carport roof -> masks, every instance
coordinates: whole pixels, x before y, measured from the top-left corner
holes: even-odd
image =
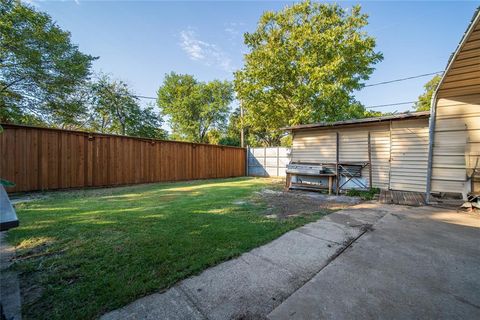
[[[288,131],[308,129],[323,128],[327,128],[349,126],[354,126],[352,125],[371,123],[388,121],[399,120],[415,119],[422,118],[428,118],[430,115],[430,111],[423,111],[419,112],[411,112],[377,117],[354,119],[340,121],[328,123],[326,122],[316,123],[312,124],[298,125],[282,128],[284,130],[288,130]]]

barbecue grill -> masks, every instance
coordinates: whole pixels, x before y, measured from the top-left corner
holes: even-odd
[[[331,193],[333,177],[335,175],[329,168],[325,167],[320,163],[310,163],[292,162],[287,165],[288,189],[318,190],[328,188],[330,194]]]
[[[297,189],[318,190],[328,188],[329,194],[332,191],[334,179],[337,179],[336,184],[336,188],[337,194],[343,187],[351,188],[368,189],[367,183],[362,176],[362,169],[366,167],[369,163],[351,162],[347,163],[343,162],[333,163],[318,163],[296,162],[292,162],[287,165],[287,185],[288,189]]]
[[[286,173],[298,175],[317,175],[322,174],[324,169],[322,165],[323,164],[315,163],[299,163],[293,162],[289,164],[288,163]]]

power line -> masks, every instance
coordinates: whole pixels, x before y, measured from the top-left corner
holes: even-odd
[[[370,87],[387,84],[392,83],[409,80],[423,77],[428,76],[434,75],[444,72],[442,71],[438,71],[436,72],[428,73],[402,78],[387,81],[365,85],[364,87]],[[368,106],[364,107],[367,109],[370,109],[386,107],[400,105],[413,104],[419,101],[410,101],[408,102],[403,102],[387,104]],[[152,97],[140,95],[135,95],[135,97],[142,99],[146,99],[157,100],[157,98],[156,97]]]
[[[364,108],[369,109],[378,108],[391,106],[404,105],[409,104],[413,104],[419,101],[410,101],[408,102],[403,102],[387,104],[377,105],[371,106],[367,106]]]
[[[424,74],[413,76],[408,77],[404,78],[396,79],[382,82],[370,84],[365,85],[364,87],[369,87],[387,84],[397,82],[414,79],[423,77],[428,76],[434,75],[444,72],[442,71],[437,71],[439,72],[435,72]]]
[[[382,82],[370,84],[365,85],[364,88],[366,87],[370,87],[375,86],[387,84],[397,82],[409,80],[423,77],[427,76],[434,75],[441,73],[443,73],[443,71],[439,71],[435,72],[423,74],[412,76],[409,77],[396,79]],[[155,100],[157,99],[156,97],[152,97],[140,95],[134,95],[135,97],[143,99],[151,99]]]
[[[145,99],[151,99],[155,100],[158,98],[145,96],[139,95],[135,95],[133,96],[138,98]]]
[[[368,106],[364,107],[367,109],[381,108],[384,107],[401,105],[412,104],[413,104],[419,101],[410,101],[408,102],[403,102],[387,104],[378,105]],[[148,99],[152,99],[156,100],[157,98],[152,97],[135,95],[135,97],[140,98]]]

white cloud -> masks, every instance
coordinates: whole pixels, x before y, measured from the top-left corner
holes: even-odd
[[[232,27],[227,27],[223,30],[227,33],[234,37],[239,35],[240,33],[239,31]]]
[[[225,52],[219,47],[217,45],[200,40],[192,29],[188,29],[180,32],[180,36],[181,40],[180,44],[182,48],[187,54],[191,60],[199,61],[208,66],[213,66],[218,65],[222,69],[226,71],[230,72],[234,69],[232,65],[231,60]]]
[[[243,32],[240,31],[239,28],[242,29],[246,25],[242,22],[229,22],[231,23],[227,23],[225,28],[224,29],[225,32],[231,35],[232,38],[234,38],[241,35]]]

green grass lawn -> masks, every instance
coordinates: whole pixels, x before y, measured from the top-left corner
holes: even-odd
[[[323,213],[281,220],[267,218],[262,213],[267,205],[260,202],[239,201],[247,200],[264,187],[272,187],[273,181],[268,179],[238,178],[230,179],[145,185],[121,188],[72,192],[51,193],[49,198],[16,205],[21,226],[8,232],[8,241],[17,247],[17,260],[13,267],[20,271],[22,292],[24,299],[23,311],[25,318],[62,319],[90,319],[129,303],[142,296],[167,288],[180,280],[272,240],[284,233],[305,223],[319,218]]]

